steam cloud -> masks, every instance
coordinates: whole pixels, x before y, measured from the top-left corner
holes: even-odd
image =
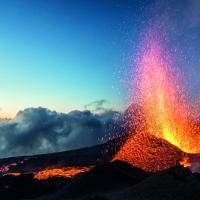
[[[5,157],[23,155],[28,155],[60,151],[79,148],[87,146],[95,145],[101,143],[105,141],[105,139],[102,140],[106,135],[114,133],[114,129],[118,126],[120,119],[120,113],[110,110],[104,110],[101,112],[96,113],[88,110],[82,111],[73,111],[66,114],[62,113],[58,113],[54,111],[51,111],[45,108],[40,107],[38,108],[28,108],[23,111],[18,112],[18,113],[14,119],[7,121],[1,121],[0,124],[0,157]],[[98,106],[97,111],[101,107],[103,102],[99,103],[95,102]]]

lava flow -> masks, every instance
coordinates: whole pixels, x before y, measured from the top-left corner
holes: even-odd
[[[16,166],[18,164],[14,162],[15,163],[8,164],[10,165],[5,165],[0,167],[0,173],[5,173],[9,171],[12,166]]]
[[[114,160],[118,159],[126,161],[134,165],[147,171],[157,171],[165,169],[175,165],[181,161],[185,164],[186,162],[185,158],[187,157],[186,153],[200,153],[200,126],[196,123],[192,122],[192,112],[186,99],[180,79],[180,75],[173,65],[170,56],[162,48],[160,40],[155,40],[156,34],[148,33],[142,43],[140,53],[137,62],[137,69],[136,78],[133,82],[132,87],[131,97],[136,97],[138,105],[142,108],[142,121],[137,129],[134,133],[130,134],[126,142],[122,146],[118,153],[115,155]],[[130,120],[134,120],[132,116]]]
[[[88,171],[92,168],[90,167],[69,167],[67,168],[59,168],[45,169],[38,172],[34,175],[34,178],[40,180],[49,179],[47,178],[57,177],[72,178],[77,175]]]
[[[10,164],[0,166],[0,173],[4,174],[8,174],[10,170],[14,167],[19,165],[24,164],[25,161],[29,160],[29,157],[27,157],[23,159],[18,160],[20,161],[9,163]]]

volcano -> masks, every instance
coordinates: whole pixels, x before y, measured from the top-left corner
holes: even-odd
[[[187,154],[168,142],[150,135],[147,137],[142,134],[135,134],[131,141],[134,141],[132,150],[129,155],[124,152],[124,158],[120,154],[113,151],[110,156],[110,158],[114,157],[114,160],[109,159],[102,154],[106,148],[116,141],[109,141],[108,143],[88,148],[51,154],[40,155],[25,157],[17,157],[2,159],[0,161],[0,168],[7,166],[7,171],[2,172],[0,178],[0,193],[1,199],[10,200],[26,199],[49,200],[75,199],[86,200],[96,199],[107,200],[134,199],[139,200],[172,199],[198,199],[200,195],[200,175],[197,173],[192,173],[191,170],[200,170],[196,163],[200,163],[200,157],[197,155],[191,155]],[[179,164],[184,156],[190,156],[190,169]],[[67,169],[71,169],[73,173],[69,176]],[[132,163],[128,160],[124,160],[131,155]],[[121,152],[124,150],[121,147]]]
[[[136,167],[137,167],[146,171],[148,171],[152,172],[164,170],[174,166],[178,165],[183,158],[188,156],[187,155],[187,154],[175,146],[163,139],[159,139],[153,135],[152,135],[148,133],[135,133],[130,136],[120,150],[115,156],[113,160],[121,160],[129,163]]]
[[[181,81],[181,75],[174,64],[169,53],[162,43],[167,38],[160,38],[164,35],[154,27],[149,29],[145,34],[140,45],[139,55],[135,64],[136,71],[134,80],[130,80],[131,87],[129,92],[131,104],[138,105],[136,109],[132,109],[134,105],[125,113],[124,122],[122,126],[123,134],[120,133],[114,140],[108,141],[108,143],[88,148],[51,154],[10,158],[0,160],[0,196],[4,199],[15,199],[62,200],[68,199],[85,200],[116,200],[127,199],[143,200],[170,199],[168,200],[200,199],[200,142],[200,126],[196,119],[190,106],[191,102],[188,99],[183,85]]]
[[[183,86],[181,73],[174,64],[171,54],[167,49],[164,42],[168,40],[167,39],[156,25],[147,30],[143,36],[142,41],[139,46],[138,55],[134,67],[136,69],[132,79],[130,81],[131,84],[129,94],[131,102],[137,102],[139,110],[135,115],[134,109],[131,113],[130,111],[127,119],[129,127],[127,140],[123,142],[121,147],[115,156],[113,160],[123,160],[143,170],[152,172],[165,170],[180,163],[185,166],[189,166],[190,154],[200,153],[200,146],[199,142],[200,138],[200,126],[199,126],[191,108],[189,99],[186,93],[185,86]],[[134,127],[135,130],[131,132],[131,127]]]

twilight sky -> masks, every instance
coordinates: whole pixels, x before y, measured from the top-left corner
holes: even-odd
[[[0,0],[0,90],[1,94],[0,103],[0,117],[14,117],[18,111],[28,107],[36,107],[41,106],[61,112],[65,112],[76,109],[84,109],[84,105],[97,100],[105,99],[109,102],[108,106],[116,109],[120,109],[124,107],[124,100],[126,96],[123,86],[120,82],[123,77],[125,69],[129,59],[129,54],[134,55],[135,51],[134,45],[138,43],[140,33],[143,27],[154,14],[158,16],[163,14],[171,19],[170,31],[173,30],[170,36],[172,40],[168,43],[182,55],[176,60],[185,73],[191,75],[188,80],[193,82],[191,91],[195,91],[199,90],[199,83],[198,78],[200,74],[198,69],[200,46],[199,48],[200,36],[200,16],[199,12],[200,4],[197,0],[184,0],[180,1],[170,0],[167,1],[141,0],[30,0]]]
[[[0,104],[0,117],[13,117],[18,110],[28,107],[34,107],[41,106],[60,111],[68,111],[74,109],[81,109],[85,105],[95,100],[104,99],[108,100],[112,107],[120,108],[123,104],[122,98],[119,94],[119,80],[116,74],[119,67],[122,63],[123,52],[127,50],[124,32],[127,24],[127,18],[130,13],[136,9],[135,4],[128,3],[124,4],[120,1],[87,1],[78,0],[74,1],[50,0],[33,0],[28,1],[24,0],[0,1],[0,89],[1,93]]]

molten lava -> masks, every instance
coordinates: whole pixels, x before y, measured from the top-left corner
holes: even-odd
[[[16,176],[20,176],[22,174],[18,172],[14,172],[12,173],[8,173],[4,175]]]
[[[183,160],[180,160],[180,165],[184,166],[185,167],[190,167],[191,165],[189,156],[186,156],[181,159]]]
[[[88,171],[92,168],[90,167],[71,167],[67,168],[61,168],[45,169],[40,171],[34,175],[34,178],[39,180],[46,179],[54,177],[61,177],[68,178],[72,178],[77,175]]]
[[[137,62],[137,67],[136,78],[133,82],[130,97],[136,97],[137,103],[142,109],[142,121],[137,129],[135,133],[130,134],[126,142],[122,146],[119,152],[115,155],[114,160],[118,159],[126,161],[134,165],[147,171],[157,171],[165,169],[175,165],[182,160],[181,164],[188,165],[184,152],[189,153],[200,153],[200,126],[196,123],[190,122],[194,119],[191,118],[192,114],[186,99],[180,79],[180,73],[178,73],[172,65],[171,59],[169,59],[169,55],[161,48],[161,42],[155,40],[156,36],[148,33],[142,43],[140,53]],[[167,145],[166,141],[170,142]],[[132,116],[131,120],[134,120]]]
[[[4,173],[9,171],[12,166],[16,166],[18,164],[14,162],[15,163],[8,164],[10,165],[5,165],[0,167],[0,173]]]
[[[188,106],[184,97],[183,90],[179,81],[179,73],[174,71],[172,67],[165,57],[160,46],[157,42],[150,40],[147,48],[141,56],[138,62],[138,72],[137,76],[138,88],[139,89],[138,94],[139,100],[142,105],[144,116],[144,129],[159,138],[162,138],[168,141],[172,144],[178,147],[182,150],[189,153],[200,153],[200,144],[195,140],[200,137],[197,134],[195,139],[196,129],[200,129],[197,125],[196,128],[190,121],[190,111]]]
[[[14,167],[18,165],[25,164],[23,163],[31,158],[27,157],[23,159],[21,159],[17,162],[9,163],[10,164],[0,166],[0,173],[4,174],[8,174],[10,170]]]
[[[117,154],[113,160],[122,160],[127,162],[131,164],[136,167],[137,167],[146,171],[154,172],[164,170],[179,164],[179,162],[182,158],[186,156],[186,154],[176,147],[168,142],[162,139],[160,139],[154,136],[149,133],[137,133],[135,134],[130,136]]]

